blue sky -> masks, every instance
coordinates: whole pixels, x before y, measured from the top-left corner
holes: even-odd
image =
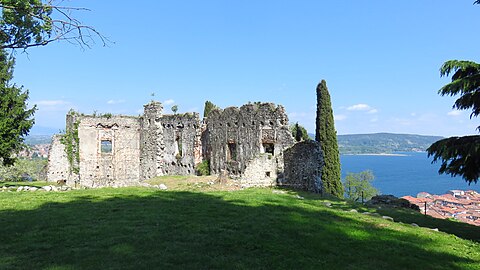
[[[54,43],[44,47],[28,49],[27,53],[18,52],[14,81],[30,90],[30,103],[38,105],[35,133],[44,133],[45,127],[53,131],[64,129],[65,113],[71,108],[86,113],[97,112],[133,115],[138,115],[155,92],[155,99],[165,103],[165,112],[169,114],[171,105],[178,104],[180,112],[195,111],[202,113],[204,103],[207,99],[222,107],[239,106],[250,101],[274,102],[285,106],[291,123],[298,122],[313,133],[316,106],[315,87],[324,78],[330,90],[338,134],[389,132],[447,136],[473,134],[479,123],[478,119],[469,120],[469,111],[452,111],[453,97],[440,97],[436,92],[449,78],[440,78],[439,69],[443,62],[450,59],[480,60],[480,44],[479,27],[480,5],[472,5],[473,0],[426,0],[390,1],[380,0],[358,1],[283,1],[279,0],[211,1],[142,1],[134,2],[79,0],[65,3],[69,5],[91,8],[91,12],[78,12],[74,15],[85,24],[93,26],[114,42],[105,48],[98,44],[90,49],[84,50],[64,42]]]

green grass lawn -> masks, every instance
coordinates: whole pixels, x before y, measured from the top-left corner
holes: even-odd
[[[352,207],[361,210],[376,211],[359,205],[351,205],[345,201],[325,199],[315,195],[300,193],[305,199],[298,199],[295,192],[277,193],[270,189],[250,189],[239,191],[194,192],[190,191],[161,191],[144,188],[94,189],[65,192],[0,192],[0,269],[480,269],[480,228],[461,223],[444,220],[435,224],[441,230],[464,230],[468,233],[447,234],[349,211]],[[432,225],[430,218],[410,212],[381,209],[400,221],[410,222],[409,218],[422,226]],[[330,202],[333,207],[327,207],[325,202]]]

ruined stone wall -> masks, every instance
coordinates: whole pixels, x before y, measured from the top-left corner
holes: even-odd
[[[211,172],[218,175],[223,169],[232,177],[236,178],[244,176],[246,171],[249,178],[257,175],[257,180],[251,180],[254,182],[264,178],[270,171],[271,178],[275,179],[278,171],[283,169],[283,150],[295,143],[288,127],[288,118],[283,107],[275,105],[271,103],[262,103],[260,104],[248,104],[239,108],[235,107],[230,107],[223,110],[218,109],[211,111],[207,120],[207,126],[209,149]],[[271,162],[251,162],[255,159],[264,159],[264,157],[270,158]]]
[[[162,168],[162,175],[190,175],[195,174],[195,165],[201,161],[201,129],[201,124],[198,113],[187,113],[185,114],[165,115],[160,118],[160,122],[163,130],[163,141],[164,146],[162,159],[159,167]]]
[[[277,159],[270,154],[262,153],[257,156],[248,162],[244,174],[238,181],[241,187],[266,186],[275,186],[280,172],[279,169]]]
[[[163,127],[161,121],[163,107],[162,107],[161,103],[152,101],[151,103],[144,105],[144,115],[139,120],[141,124],[140,141],[140,169],[141,167],[140,176],[141,180],[146,180],[158,176],[164,175],[164,165],[163,163],[165,146],[163,138]]]
[[[123,186],[137,184],[140,178],[140,122],[137,117],[123,116],[102,117],[88,116],[77,116],[80,158],[80,185],[91,187],[104,186]]]
[[[322,192],[321,172],[324,165],[323,153],[320,144],[312,140],[297,143],[284,151],[284,177],[278,180],[278,185],[284,186],[320,193]]]
[[[65,150],[65,146],[61,142],[61,135],[54,135],[50,146],[48,158],[47,181],[52,182],[56,182],[60,180],[67,180],[69,176],[69,162]]]
[[[210,159],[211,174],[225,173],[243,186],[270,186],[278,184],[316,191],[321,190],[320,174],[323,163],[323,156],[319,147],[315,142],[307,142],[296,144],[289,130],[288,118],[283,107],[268,103],[247,104],[239,108],[230,107],[223,110],[217,109],[210,112],[208,119],[201,122],[198,113],[163,115],[161,103],[153,101],[144,106],[144,113],[142,117],[120,116],[89,116],[73,113],[67,115],[67,133],[76,132],[71,142],[74,147],[73,154],[80,153],[71,162],[59,137],[54,137],[49,159],[48,181],[66,180],[69,185],[78,184],[89,187],[134,185],[144,180],[163,175],[195,175],[195,166],[205,158]]]

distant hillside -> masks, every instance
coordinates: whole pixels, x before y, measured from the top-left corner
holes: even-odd
[[[377,133],[376,133],[374,134],[363,134],[341,135],[338,136],[338,141],[340,153],[345,154],[385,153],[402,152],[415,152],[424,151],[433,143],[443,138],[440,136],[428,136],[408,134]]]
[[[25,139],[25,144],[32,146],[34,145],[45,144],[50,144],[51,142],[52,136],[50,135],[28,135]]]
[[[429,136],[410,134],[375,133],[371,134],[361,134],[339,135],[337,136],[340,154],[374,154],[400,152],[415,152],[424,151],[433,143],[444,138],[440,136]],[[315,136],[313,133],[308,135],[313,139]]]
[[[375,154],[382,153],[405,152],[413,152],[424,151],[434,142],[443,138],[439,136],[428,136],[408,134],[376,133],[374,134],[362,134],[338,135],[338,139],[339,149],[341,154]],[[51,135],[30,135],[26,137],[25,144],[30,145],[47,144],[51,143]],[[314,138],[314,134],[308,134],[313,138]]]

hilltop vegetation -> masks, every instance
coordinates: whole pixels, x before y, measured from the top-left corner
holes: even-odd
[[[374,134],[362,134],[342,135],[338,135],[338,141],[341,154],[377,154],[382,153],[405,152],[415,152],[424,151],[433,143],[443,138],[439,136],[428,136],[409,134],[376,133]]]
[[[181,191],[161,191],[145,188],[106,188],[100,189],[59,192],[0,192],[0,226],[4,232],[0,237],[0,269],[225,269],[480,269],[479,237],[480,228],[466,224],[444,220],[436,220],[411,211],[402,211],[382,209],[380,214],[394,217],[395,223],[372,214],[368,215],[359,213],[380,211],[337,199],[328,199],[318,195],[271,189],[250,189],[238,191],[223,191],[201,192],[188,189]],[[440,233],[424,227],[433,226],[440,229]],[[412,221],[423,227],[411,226]]]
[[[25,139],[25,144],[29,146],[31,146],[43,144],[50,144],[52,140],[52,136],[50,135],[27,135]]]

